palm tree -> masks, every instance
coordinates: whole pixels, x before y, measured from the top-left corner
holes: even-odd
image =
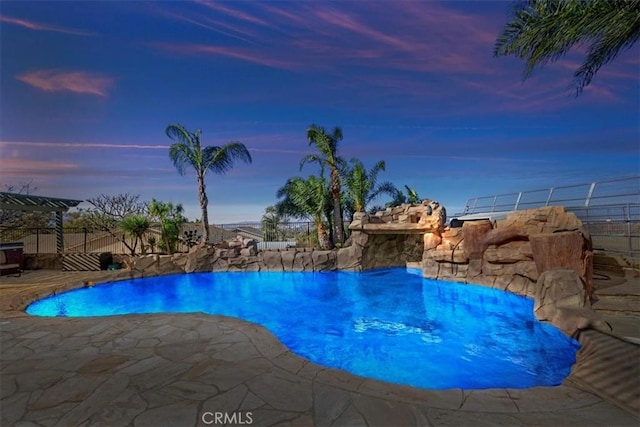
[[[161,239],[168,254],[172,254],[176,251],[180,233],[180,229],[183,223],[187,221],[183,216],[184,209],[181,204],[174,205],[170,202],[166,203],[153,199],[149,205],[149,214],[155,218],[160,223]]]
[[[307,138],[310,145],[315,145],[321,154],[309,154],[302,159],[300,165],[300,171],[306,163],[314,162],[318,163],[321,167],[323,171],[326,166],[330,171],[330,190],[333,209],[333,235],[336,243],[343,244],[345,239],[343,224],[343,217],[341,195],[341,187],[340,170],[344,168],[345,164],[344,160],[338,156],[338,144],[343,138],[342,130],[338,127],[334,128],[331,134],[328,134],[325,129],[314,124],[311,124],[307,131]]]
[[[393,184],[389,182],[384,182],[377,185],[377,178],[379,173],[385,170],[385,161],[378,161],[368,172],[361,161],[357,159],[351,159],[352,167],[346,171],[344,179],[344,184],[347,202],[346,204],[352,216],[354,212],[364,212],[368,204],[380,195],[385,193],[393,197],[397,190]]]
[[[203,239],[202,244],[209,242],[208,201],[204,179],[207,171],[211,171],[218,174],[223,174],[232,168],[235,160],[241,160],[248,164],[252,162],[251,154],[242,143],[234,141],[221,147],[217,146],[201,147],[201,130],[199,129],[192,133],[180,124],[171,124],[166,129],[167,136],[177,142],[171,145],[169,153],[170,158],[180,174],[183,175],[188,167],[192,167],[196,173],[200,206],[202,214]]]
[[[129,215],[124,217],[120,222],[120,226],[122,230],[134,239],[133,246],[130,246],[131,255],[134,255],[139,241],[141,244],[141,251],[144,255],[146,251],[144,245],[142,244],[144,235],[149,229],[151,225],[148,217],[139,214],[137,215]]]
[[[529,0],[518,4],[514,11],[514,15],[497,39],[494,51],[495,56],[513,55],[526,61],[524,79],[528,78],[536,67],[558,60],[577,43],[589,43],[589,50],[583,63],[574,73],[577,95],[582,92],[602,66],[616,58],[619,53],[631,47],[640,37],[640,1],[592,0]]]
[[[407,185],[404,185],[407,195],[402,192],[402,190],[395,188],[393,195],[393,200],[385,205],[387,207],[398,206],[406,203],[415,204],[420,203],[420,199],[418,194],[415,189],[411,188]]]
[[[303,219],[312,218],[317,231],[319,245],[321,249],[331,249],[331,243],[326,231],[325,222],[325,217],[327,213],[327,208],[330,204],[329,190],[326,181],[323,176],[319,177],[312,175],[307,179],[296,177],[289,179],[283,187],[278,190],[277,195],[278,198],[285,198],[276,204],[276,209],[280,215],[286,215]]]

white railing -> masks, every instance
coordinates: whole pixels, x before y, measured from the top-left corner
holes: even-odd
[[[257,242],[257,250],[274,250],[278,249],[280,250],[294,248],[296,247],[297,243],[296,241],[280,241],[278,242],[274,241],[269,242]]]
[[[522,191],[518,192],[471,198],[467,200],[463,214],[496,212],[528,209],[543,206],[561,205],[570,208],[580,208],[611,205],[624,205],[630,203],[640,203],[640,175],[635,176],[567,186],[560,186],[543,189]]]
[[[521,210],[547,206],[562,206],[575,213],[588,228],[592,236],[594,248],[609,251],[624,253],[635,256],[640,255],[640,175],[574,185],[553,187],[545,189],[531,190],[468,199],[463,213],[454,217],[463,215]]]

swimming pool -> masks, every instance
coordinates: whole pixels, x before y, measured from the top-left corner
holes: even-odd
[[[237,317],[263,325],[295,353],[321,365],[342,369],[365,377],[430,389],[460,388],[471,389],[494,388],[522,388],[558,385],[570,373],[579,344],[554,327],[537,321],[533,315],[533,300],[490,288],[425,279],[405,269],[393,268],[356,273],[342,272],[294,273],[290,272],[197,273],[129,280],[74,290],[37,301],[27,307],[27,313],[40,316],[102,316],[135,313],[184,312],[202,312]]]

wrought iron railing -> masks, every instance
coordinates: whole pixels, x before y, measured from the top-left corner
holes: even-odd
[[[314,246],[315,240],[315,225],[311,222],[284,222],[278,223],[253,221],[255,222],[247,222],[231,224],[221,224],[214,227],[225,231],[216,235],[212,235],[211,240],[214,244],[224,239],[224,234],[228,234],[232,237],[239,235],[257,240],[259,249],[283,249],[289,247],[307,247]]]

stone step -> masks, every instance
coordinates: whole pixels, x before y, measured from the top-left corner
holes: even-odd
[[[607,275],[619,277],[625,277],[624,268],[627,264],[616,255],[605,254],[601,253],[595,253],[593,257],[593,263],[594,271],[606,273]]]
[[[604,319],[612,328],[611,335],[617,336],[633,343],[640,344],[640,315],[621,315],[618,313],[601,313]]]
[[[634,313],[640,315],[640,295],[597,295],[598,300],[591,306],[597,311],[602,312],[609,312]]]

